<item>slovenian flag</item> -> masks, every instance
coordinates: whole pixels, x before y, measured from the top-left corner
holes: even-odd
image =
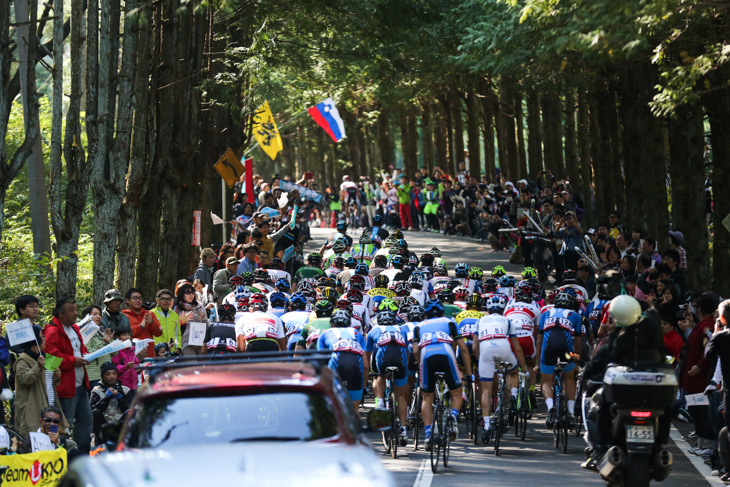
[[[314,119],[327,133],[336,143],[345,137],[344,125],[332,98],[328,97],[327,99],[308,110],[309,113]]]

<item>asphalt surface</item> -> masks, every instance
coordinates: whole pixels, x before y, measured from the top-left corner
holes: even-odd
[[[419,451],[413,451],[413,441],[409,437],[409,445],[398,450],[398,458],[394,459],[386,454],[379,434],[370,434],[375,450],[381,453],[383,462],[394,475],[400,486],[453,486],[490,485],[504,487],[521,487],[534,483],[541,487],[588,486],[606,485],[597,473],[581,469],[580,465],[585,459],[583,437],[569,436],[567,453],[563,454],[553,447],[553,435],[544,426],[545,406],[539,399],[536,413],[528,424],[527,438],[524,442],[516,438],[512,429],[504,436],[499,456],[494,456],[492,447],[484,445],[475,446],[467,437],[464,424],[459,424],[459,437],[452,445],[449,467],[444,469],[442,464],[435,475],[431,473],[429,454],[419,444]],[[411,231],[404,234],[410,249],[419,255],[435,246],[440,249],[450,268],[462,261],[482,267],[486,272],[499,263],[510,273],[519,274],[523,266],[509,264],[508,252],[492,252],[489,245],[466,238],[448,237],[438,234]],[[661,483],[653,481],[652,485],[683,487],[689,485],[724,485],[718,478],[710,476],[710,471],[701,458],[685,453],[691,445],[680,439],[691,431],[691,425],[677,424],[679,430],[673,427],[670,447],[674,457],[673,470],[668,479]],[[326,238],[334,234],[334,229],[312,229],[312,242],[307,243],[307,251],[318,250]],[[357,241],[360,230],[349,230],[349,234]],[[364,407],[369,408],[373,406],[371,398]]]

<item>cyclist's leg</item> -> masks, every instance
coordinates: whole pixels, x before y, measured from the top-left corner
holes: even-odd
[[[380,371],[385,369],[382,366],[382,353],[381,348],[377,348],[371,359],[371,370],[373,374],[377,374],[372,380],[374,394],[376,403],[376,407],[385,407],[385,393],[386,389],[385,378]]]
[[[569,414],[573,415],[574,413],[576,395],[575,364],[570,364],[563,370],[563,383],[565,390],[567,400],[568,412]]]
[[[394,393],[398,402],[398,414],[400,418],[402,427],[405,427],[407,415],[407,385],[408,381],[407,368],[407,349],[391,342],[386,348],[385,355],[382,367],[395,366],[399,368],[395,373],[393,379]]]
[[[419,373],[420,385],[422,397],[421,414],[423,421],[425,434],[428,439],[431,435],[431,428],[433,421],[433,408],[435,385],[435,380],[434,371],[430,365],[433,356],[427,356],[421,355],[421,361]]]
[[[479,343],[480,348],[478,369],[481,386],[481,402],[484,421],[484,428],[487,429],[490,427],[490,423],[492,400],[492,392],[494,380],[495,365],[495,359],[493,355],[493,347],[491,347],[489,341],[484,341]]]

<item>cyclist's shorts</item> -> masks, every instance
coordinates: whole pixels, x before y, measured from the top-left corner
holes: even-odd
[[[475,357],[474,356],[472,346],[473,348],[473,343],[471,339],[467,340],[466,341],[466,338],[464,342],[469,352],[472,363],[473,365],[475,362]],[[457,364],[464,369],[465,365],[462,358],[461,353],[456,354]]]
[[[427,347],[421,351],[422,355],[419,373],[420,381],[420,386],[423,391],[429,393],[435,391],[436,378],[435,376],[436,372],[445,372],[445,380],[449,390],[454,390],[461,387],[461,380],[458,373],[456,361],[451,348],[447,347],[430,354],[426,353]]]
[[[362,399],[363,393],[363,378],[364,368],[363,357],[359,354],[348,352],[335,352],[330,359],[329,364],[329,368],[336,371],[344,383],[352,401],[357,401]]]
[[[479,341],[480,348],[478,369],[480,381],[487,382],[492,382],[494,377],[496,366],[501,362],[509,362],[512,366],[509,371],[513,370],[517,365],[517,360],[512,350],[509,339],[496,339]]]
[[[290,352],[291,351],[295,350],[297,344],[301,338],[301,334],[299,333],[294,333],[288,337],[287,342],[287,348]]]
[[[525,358],[530,359],[535,358],[536,354],[536,348],[535,344],[534,337],[530,335],[526,336],[518,337],[518,341],[523,352]]]
[[[278,342],[272,339],[264,338],[257,339],[246,341],[246,352],[269,352],[280,351]]]
[[[542,346],[540,369],[542,374],[554,374],[554,365],[558,362],[558,357],[574,351],[573,346],[573,341],[571,333],[566,330],[552,330],[544,334]],[[571,363],[563,369],[563,372],[570,372],[575,368],[575,364]]]
[[[372,355],[371,364],[372,373],[378,375],[385,374],[387,367],[392,366],[399,368],[394,375],[394,381],[395,387],[401,387],[407,384],[407,359],[408,353],[406,347],[402,347],[394,343],[377,348],[376,352]]]

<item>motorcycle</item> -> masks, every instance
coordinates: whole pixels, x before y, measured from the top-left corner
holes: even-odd
[[[604,394],[604,403],[609,403],[612,418],[611,433],[611,446],[598,464],[598,470],[608,487],[648,487],[651,480],[662,481],[667,478],[671,470],[673,460],[671,452],[656,441],[659,431],[659,418],[668,412],[669,406],[676,397],[678,385],[677,380],[671,369],[656,367],[633,368],[628,366],[610,365],[604,374],[603,385],[594,395],[594,399],[599,399],[598,394]],[[598,401],[592,402],[595,408]]]

